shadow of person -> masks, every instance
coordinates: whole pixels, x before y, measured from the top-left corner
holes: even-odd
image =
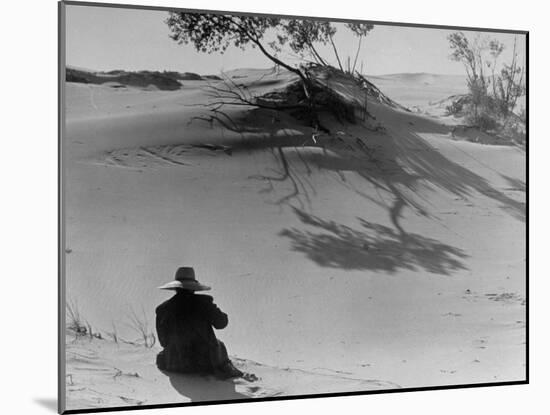
[[[250,397],[236,391],[236,385],[232,379],[224,380],[217,379],[212,376],[196,374],[187,374],[172,372],[160,371],[169,378],[170,383],[175,390],[181,395],[195,402],[225,400],[235,400],[250,399]]]

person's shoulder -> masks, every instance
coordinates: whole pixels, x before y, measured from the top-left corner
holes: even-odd
[[[195,294],[195,297],[202,299],[206,301],[213,301],[213,297],[209,295],[205,294]]]
[[[170,308],[174,300],[174,297],[171,297],[171,298],[165,301],[156,307],[156,311],[157,313],[162,312]]]
[[[203,294],[195,294],[194,296],[197,301],[205,303],[212,303],[213,301],[213,297],[209,295]]]

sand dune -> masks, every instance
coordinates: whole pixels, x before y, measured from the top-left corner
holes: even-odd
[[[69,82],[86,84],[105,85],[114,88],[123,88],[130,87],[139,88],[147,90],[165,90],[169,91],[176,90],[181,88],[182,81],[216,81],[221,79],[218,75],[212,75],[202,76],[193,72],[157,71],[136,71],[114,70],[106,72],[100,72],[74,67],[67,67],[66,72],[66,81]]]
[[[134,345],[116,343],[107,340],[67,337],[67,362],[70,372],[67,381],[68,400],[67,404],[69,408],[101,408],[163,404],[219,400],[237,400],[306,394],[335,393],[353,390],[387,390],[399,388],[397,384],[371,379],[356,379],[345,373],[331,371],[321,368],[310,371],[299,370],[286,367],[272,367],[248,360],[233,357],[234,364],[242,371],[255,374],[258,379],[252,382],[241,379],[222,381],[208,375],[186,375],[159,371],[154,364],[157,349],[148,349]]]
[[[456,75],[444,75],[421,73],[409,73],[405,74],[395,74],[367,77],[375,84],[388,96],[413,110],[423,112],[429,109],[429,104],[448,97],[452,95],[463,94],[467,92],[466,80],[464,76]]]
[[[66,162],[67,296],[77,300],[82,313],[102,332],[117,323],[122,337],[136,336],[123,323],[131,307],[144,310],[152,325],[154,307],[168,295],[154,288],[171,279],[177,266],[194,265],[200,280],[213,286],[212,295],[231,319],[228,328],[218,333],[239,365],[263,378],[257,383],[182,378],[174,381],[154,368],[154,350],[118,345],[102,340],[68,342],[69,408],[159,403],[327,392],[521,380],[525,375],[525,152],[513,146],[489,146],[453,139],[453,126],[430,117],[407,112],[378,103],[369,103],[369,111],[384,128],[374,131],[371,124],[345,124],[326,118],[331,133],[312,138],[313,131],[289,116],[265,110],[244,111],[242,107],[224,107],[224,115],[233,121],[230,129],[195,118],[205,115],[205,107],[188,105],[209,102],[200,84],[173,91],[118,90],[103,86],[68,83],[67,90]],[[387,79],[375,84],[396,101],[408,105],[442,99],[457,92],[458,84],[433,77],[431,86],[410,88],[419,79]],[[242,70],[232,73],[252,91],[262,92],[286,86],[290,79],[287,74]]]

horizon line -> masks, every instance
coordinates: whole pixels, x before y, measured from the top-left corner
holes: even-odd
[[[69,69],[84,71],[94,73],[106,73],[112,71],[139,72],[149,71],[150,72],[165,72],[188,73],[192,73],[200,75],[204,74],[202,73],[191,71],[185,71],[174,69],[153,69],[149,68],[139,69],[127,69],[123,68],[103,69],[97,69],[87,68],[76,65],[66,64],[65,67]],[[426,75],[447,76],[466,77],[467,74],[430,72],[421,71],[419,72],[400,72],[378,73],[363,73],[362,76],[377,77],[385,77],[403,75]],[[269,70],[273,68],[273,66],[266,67],[236,67],[216,72],[206,73],[204,75],[209,75],[218,73],[220,74],[240,70]]]

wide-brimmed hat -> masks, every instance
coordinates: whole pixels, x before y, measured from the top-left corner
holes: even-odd
[[[195,270],[191,267],[181,267],[176,271],[175,280],[163,285],[157,288],[162,289],[172,290],[183,289],[194,291],[203,291],[210,290],[211,287],[202,284],[197,281],[195,277]]]

